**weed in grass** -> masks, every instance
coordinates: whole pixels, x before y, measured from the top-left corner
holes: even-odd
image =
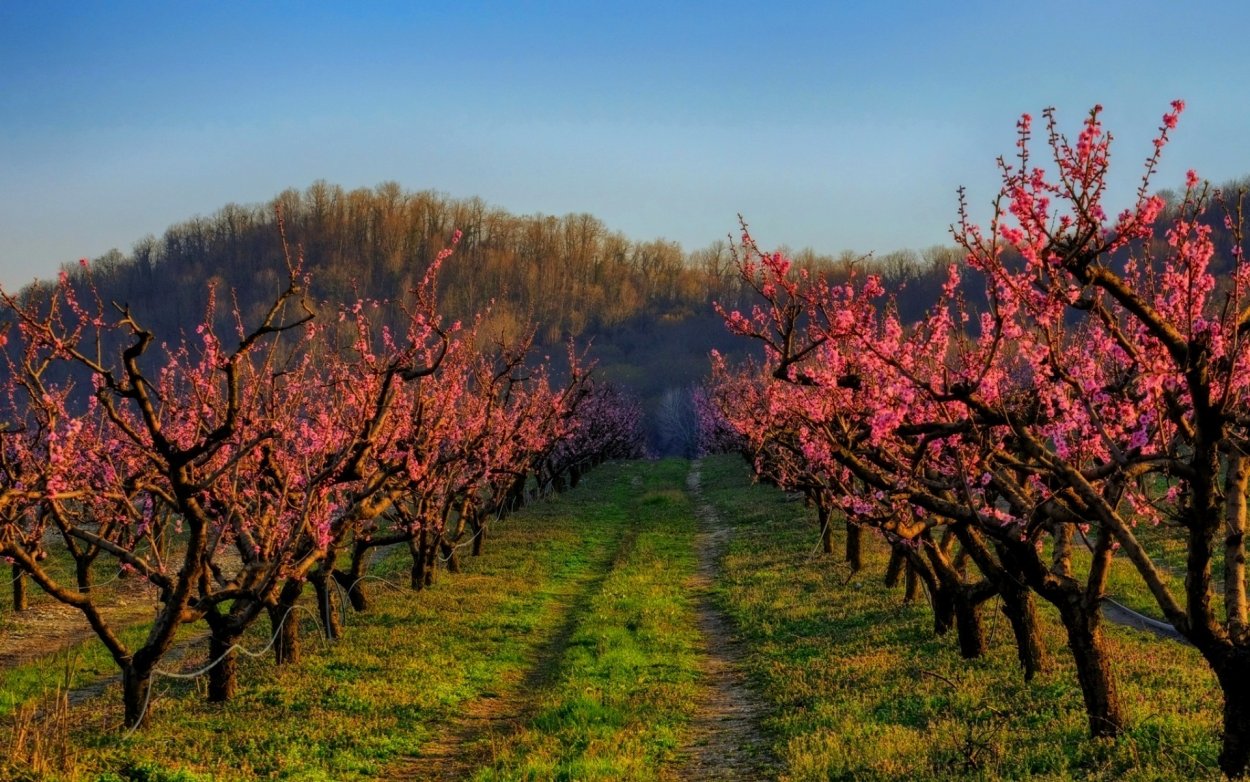
[[[11,715],[10,737],[5,750],[3,765],[13,781],[46,779],[55,775],[65,775],[75,773],[78,750],[70,739],[69,731],[70,721],[68,692],[58,687],[43,697],[21,704]]]

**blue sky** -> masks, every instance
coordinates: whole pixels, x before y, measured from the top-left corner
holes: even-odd
[[[1250,3],[1094,2],[654,3],[149,3],[0,1],[0,283],[11,286],[53,274],[62,262],[95,256],[230,202],[255,203],[321,178],[350,188],[394,180],[406,188],[477,197],[518,213],[590,212],[635,239],[668,238],[694,250],[734,231],[741,211],[765,246],[886,252],[947,242],[959,184],[983,213],[996,188],[995,156],[1011,152],[1016,116],[1054,105],[1073,130],[1093,103],[1105,105],[1121,199],[1131,194],[1160,116],[1177,96],[1189,104],[1156,183],[1174,187],[1191,166],[1216,182],[1250,173],[1250,59],[1241,52],[1250,36]]]

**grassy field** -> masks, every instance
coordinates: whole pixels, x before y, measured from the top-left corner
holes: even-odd
[[[545,690],[526,729],[509,738],[497,761],[480,745],[499,736],[467,736],[456,754],[491,767],[482,778],[553,778],[557,767],[567,778],[594,779],[594,769],[638,769],[637,778],[651,778],[671,754],[688,713],[695,639],[681,582],[692,568],[692,518],[680,487],[686,473],[685,462],[610,465],[588,477],[577,491],[512,517],[494,530],[484,557],[464,559],[465,573],[441,576],[434,588],[420,594],[373,580],[374,608],[364,615],[348,615],[346,638],[330,646],[307,634],[304,661],[279,672],[266,656],[243,662],[239,697],[224,706],[203,703],[203,680],[159,679],[149,727],[132,736],[119,735],[120,703],[117,684],[71,710],[39,769],[16,764],[0,770],[3,779],[159,780],[244,779],[346,780],[400,777],[419,779],[435,771],[424,755],[471,704],[499,700],[519,683],[541,681]],[[55,683],[64,664],[108,673],[94,642],[8,673],[4,690],[10,701],[29,700],[34,682]],[[385,559],[374,572],[399,584],[407,555]],[[268,640],[260,627],[248,641],[257,650]],[[189,665],[204,656],[198,647],[184,662]]]
[[[775,733],[783,780],[874,779],[1095,779],[1186,780],[1216,778],[1220,694],[1212,676],[1193,649],[1121,628],[1109,628],[1129,730],[1119,741],[1090,741],[1074,672],[1055,613],[1043,607],[1052,670],[1029,685],[1020,677],[1007,624],[992,601],[986,619],[992,642],[987,658],[971,662],[959,659],[953,638],[934,638],[928,605],[902,605],[902,589],[888,590],[880,583],[888,555],[882,544],[867,544],[864,570],[852,578],[845,563],[815,553],[816,533],[808,511],[772,488],[747,485],[748,473],[739,459],[720,457],[704,461],[704,492],[723,514],[738,519],[739,533],[727,557],[719,597],[752,646],[751,673],[775,711],[768,727]]]
[[[694,507],[685,487],[686,461],[614,463],[594,472],[573,492],[515,515],[493,531],[484,557],[465,559],[461,575],[440,574],[435,587],[418,595],[406,590],[406,553],[394,554],[378,563],[369,613],[347,615],[347,635],[334,645],[316,639],[308,618],[303,662],[278,671],[266,656],[243,663],[238,698],[224,706],[204,703],[204,680],[159,679],[150,727],[132,736],[121,735],[119,688],[93,642],[0,673],[0,704],[8,703],[8,734],[37,731],[43,743],[36,767],[27,759],[0,767],[0,780],[325,780],[414,779],[535,780],[682,779],[701,679],[701,646],[691,585],[696,568]],[[1054,612],[1043,606],[1052,669],[1029,685],[1021,681],[1006,621],[991,601],[986,616],[992,651],[981,661],[960,660],[952,637],[934,638],[927,604],[902,605],[902,590],[884,588],[885,548],[866,536],[866,569],[853,577],[838,559],[819,555],[811,512],[774,489],[753,485],[741,460],[717,456],[702,463],[703,497],[734,530],[714,596],[742,636],[744,663],[768,710],[762,729],[773,746],[779,780],[969,779],[1215,779],[1220,697],[1213,679],[1191,648],[1124,629],[1109,628],[1129,729],[1118,741],[1088,741],[1079,690]],[[68,669],[74,689],[94,681],[102,693],[66,709],[36,695],[64,680]],[[1127,574],[1115,583],[1127,602],[1146,600]],[[168,667],[193,667],[205,654],[198,643]],[[267,640],[262,627],[247,642],[258,651]]]
[[[696,684],[698,635],[685,585],[694,573],[694,518],[690,499],[682,489],[688,465],[681,461],[669,461],[652,466],[633,465],[629,483],[615,483],[610,509],[629,525],[628,539],[585,608],[570,639],[557,676],[536,699],[530,722],[504,743],[493,765],[474,776],[478,780],[574,780],[671,778],[672,767],[689,719]]]

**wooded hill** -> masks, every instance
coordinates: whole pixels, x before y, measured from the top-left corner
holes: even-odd
[[[728,215],[725,239],[688,252],[674,241],[630,239],[590,214],[516,215],[475,198],[458,199],[433,191],[408,192],[393,182],[351,191],[319,180],[303,191],[288,189],[266,204],[228,204],[209,217],[196,217],[138,241],[128,255],[115,249],[89,262],[90,275],[105,300],[129,304],[138,319],[156,334],[173,336],[202,317],[211,282],[222,295],[232,290],[245,317],[255,317],[276,292],[285,273],[280,213],[287,241],[302,254],[315,299],[331,302],[392,298],[414,286],[437,253],[461,230],[462,239],[440,277],[440,300],[447,316],[465,317],[490,307],[485,333],[508,341],[536,323],[538,344],[555,357],[567,339],[590,345],[603,375],[633,390],[652,414],[660,413],[664,400],[708,374],[708,351],[741,352],[744,346],[730,338],[713,309],[713,301],[734,309],[749,306],[752,293],[738,278],[728,234],[737,229]],[[797,266],[839,277],[853,267],[881,272],[905,316],[915,317],[945,279],[944,264],[961,259],[955,248],[936,246],[920,252],[900,251],[873,258],[846,251],[837,256],[786,250]],[[651,442],[660,452],[681,450],[655,431]],[[65,267],[71,278],[85,273],[77,264]]]

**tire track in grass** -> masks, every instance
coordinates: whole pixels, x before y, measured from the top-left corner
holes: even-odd
[[[731,623],[715,604],[711,589],[719,570],[719,562],[733,533],[703,496],[701,485],[701,461],[691,462],[686,488],[696,507],[699,529],[696,539],[698,570],[695,583],[699,628],[704,640],[704,683],[696,703],[695,716],[691,726],[694,740],[685,750],[679,776],[686,780],[758,780],[776,777],[777,762],[760,723],[768,710],[746,680],[743,653],[734,638]]]
[[[471,778],[475,770],[492,763],[500,747],[527,724],[535,712],[538,696],[556,680],[570,640],[611,572],[630,554],[637,530],[617,528],[614,541],[605,548],[612,553],[595,564],[587,575],[576,579],[570,591],[551,595],[547,611],[557,616],[551,635],[536,651],[533,662],[525,672],[509,678],[498,687],[462,704],[438,736],[422,747],[420,755],[403,759],[384,778],[398,780],[462,780]]]

